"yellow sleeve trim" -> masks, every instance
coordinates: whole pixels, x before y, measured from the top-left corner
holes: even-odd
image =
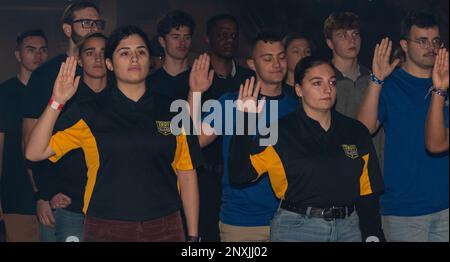
[[[81,141],[83,137],[85,130],[89,128],[83,120],[79,120],[76,124],[62,131],[60,131],[53,135],[51,139],[49,144],[52,149],[56,154],[48,158],[52,162],[56,162],[60,159],[67,153],[74,149],[81,147]]]
[[[360,178],[360,195],[363,196],[369,195],[373,193],[371,185],[368,171],[369,155],[368,153],[366,156],[365,154],[362,158],[364,161],[364,165],[361,177]]]
[[[276,151],[273,146],[268,146],[264,151],[256,155],[250,156],[251,163],[257,172],[259,177],[268,172],[271,184],[275,194],[280,199],[284,199],[284,197],[288,187],[288,183],[286,174],[284,166],[280,157]]]
[[[176,146],[176,150],[174,160],[172,163],[172,167],[176,170],[186,171],[194,169],[191,158],[188,144],[186,135],[184,133],[176,137],[177,144]]]

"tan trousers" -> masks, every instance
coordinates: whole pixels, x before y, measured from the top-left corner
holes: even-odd
[[[246,227],[236,226],[225,224],[219,221],[219,225],[221,240],[223,242],[268,242],[270,239],[270,226]]]
[[[36,216],[34,215],[7,214],[3,214],[3,218],[5,223],[6,233],[6,242],[39,242],[39,223]]]

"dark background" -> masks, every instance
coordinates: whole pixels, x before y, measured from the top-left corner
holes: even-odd
[[[241,46],[238,59],[241,63],[245,62],[248,41],[262,28],[270,28],[278,30],[283,33],[291,31],[299,31],[312,38],[317,48],[317,55],[330,57],[331,53],[327,48],[323,36],[323,22],[332,11],[352,11],[358,14],[362,21],[362,36],[363,40],[360,59],[363,64],[370,66],[373,49],[376,43],[383,37],[390,36],[398,47],[400,21],[407,12],[414,9],[427,10],[436,14],[441,22],[441,36],[447,44],[449,37],[449,0],[443,0],[92,0],[100,6],[103,18],[107,20],[107,34],[119,25],[132,24],[138,24],[151,36],[155,35],[157,21],[167,12],[174,9],[180,9],[192,14],[197,22],[197,28],[195,32],[191,58],[206,50],[204,42],[205,26],[207,19],[217,13],[226,12],[235,15],[241,24]],[[66,41],[61,31],[60,19],[63,8],[71,1],[63,0],[0,0],[0,62],[0,83],[17,73],[17,64],[13,55],[16,35],[23,30],[34,28],[42,28],[48,34],[50,57],[62,52],[65,48]]]

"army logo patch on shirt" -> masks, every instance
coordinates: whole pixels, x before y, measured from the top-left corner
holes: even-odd
[[[342,147],[346,156],[352,159],[355,159],[359,157],[358,150],[356,145],[349,145],[344,144]]]
[[[156,121],[157,128],[159,133],[161,133],[163,135],[167,136],[172,134],[171,132],[170,123],[172,122],[168,121]]]

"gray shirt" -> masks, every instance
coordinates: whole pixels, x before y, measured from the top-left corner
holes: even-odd
[[[336,88],[337,94],[337,99],[335,109],[339,112],[349,117],[356,119],[357,114],[366,91],[369,85],[370,77],[370,73],[369,69],[361,65],[360,65],[359,69],[359,74],[358,78],[354,81],[347,77],[337,70],[336,74],[337,78],[337,84]],[[381,169],[383,171],[384,147],[384,131],[380,128],[373,138],[373,142],[377,152]]]

